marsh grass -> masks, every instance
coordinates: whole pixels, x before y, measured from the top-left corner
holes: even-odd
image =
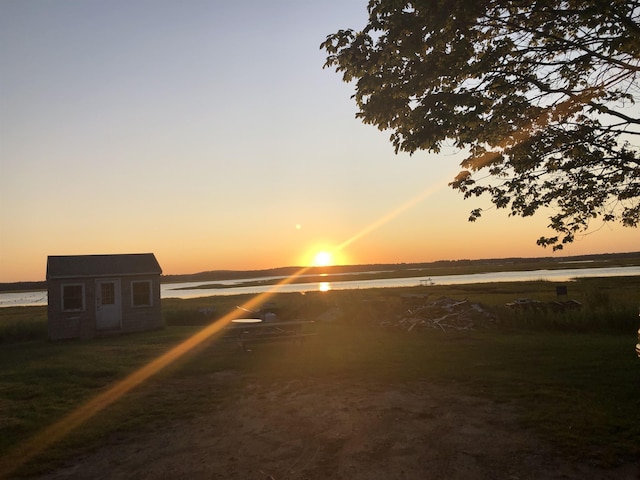
[[[497,324],[482,330],[458,332],[425,331],[419,332],[387,331],[378,326],[380,318],[396,315],[403,309],[400,293],[425,293],[425,289],[388,289],[278,295],[271,299],[282,320],[327,318],[333,321],[316,321],[314,335],[301,343],[289,341],[257,343],[249,354],[238,352],[234,344],[221,336],[213,338],[88,422],[28,465],[26,472],[44,471],[66,456],[96,447],[107,436],[113,437],[198,415],[239,396],[246,381],[289,383],[304,379],[316,382],[345,381],[376,384],[431,382],[452,386],[470,394],[484,396],[519,410],[524,426],[546,438],[568,455],[608,466],[640,454],[640,425],[636,420],[640,405],[640,365],[633,350],[638,322],[640,278],[587,279],[569,284],[569,297],[583,302],[583,311],[562,314],[520,313],[502,308],[504,303],[520,296],[546,301],[555,298],[554,285],[546,282],[428,287],[429,298],[445,296],[479,302],[497,313]],[[158,331],[86,341],[50,342],[43,339],[5,341],[0,347],[0,458],[10,453],[12,448],[198,330],[201,326],[170,326]],[[196,299],[163,301],[163,314],[211,309],[221,316],[250,297],[211,297]],[[44,323],[43,314],[37,306],[24,309],[0,309],[2,322]],[[221,389],[211,378],[220,373],[231,372]]]
[[[6,307],[0,308],[0,344],[18,341],[27,341],[46,338],[47,332],[47,309],[43,306],[36,306],[32,307]]]

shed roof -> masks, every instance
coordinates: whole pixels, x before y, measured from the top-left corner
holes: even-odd
[[[61,256],[48,256],[47,263],[47,279],[60,278],[99,277],[111,276],[161,274],[162,270],[153,253],[145,253],[141,254],[83,255]]]

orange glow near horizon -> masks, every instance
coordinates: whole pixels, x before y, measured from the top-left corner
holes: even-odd
[[[329,266],[333,265],[332,260],[332,254],[326,251],[320,251],[315,255],[313,264],[315,265],[313,266]]]
[[[339,245],[336,250],[341,251],[345,249],[353,243],[389,222],[420,202],[424,200],[429,196],[444,188],[447,184],[447,182],[438,182],[435,186],[428,188],[422,192],[395,209],[389,212],[370,224],[354,235]]]
[[[30,439],[15,448],[0,465],[0,478],[8,476],[29,460],[42,452],[54,443],[60,440],[104,409],[175,361],[179,359],[219,332],[240,314],[237,309],[220,318],[167,352],[153,360],[107,390],[92,399]],[[382,217],[351,237],[330,253],[326,250],[316,250],[314,259],[324,262],[330,262],[334,255],[339,253],[354,242],[390,221],[437,190],[439,188],[430,188]],[[296,278],[307,272],[312,267],[304,267],[292,275],[284,279],[268,291],[257,295],[239,307],[240,311],[254,309],[273,295],[283,286],[294,282]],[[330,291],[330,283],[322,282],[319,286],[320,291]]]
[[[309,267],[322,267],[338,265],[345,265],[350,264],[350,259],[344,252],[332,247],[325,243],[314,243],[311,247],[306,249],[305,252],[298,261],[298,265]]]

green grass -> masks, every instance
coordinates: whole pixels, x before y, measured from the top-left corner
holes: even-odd
[[[0,424],[0,454],[16,442],[29,436],[69,411],[76,406],[152,358],[165,351],[169,345],[187,334],[183,329],[172,329],[141,336],[112,337],[89,342],[66,342],[54,343],[41,340],[3,345],[0,349],[0,414],[3,420]]]
[[[0,344],[18,341],[27,341],[46,338],[47,332],[47,307],[41,306],[36,306],[32,307],[6,307],[0,308]]]
[[[634,337],[615,334],[568,334],[552,332],[505,333],[492,331],[456,333],[424,332],[417,334],[402,332],[386,332],[380,329],[368,330],[336,324],[321,326],[319,338],[308,341],[303,348],[292,345],[265,345],[254,351],[255,365],[250,366],[263,381],[286,381],[311,378],[320,383],[337,379],[356,382],[389,383],[409,383],[424,381],[453,385],[473,395],[481,395],[517,407],[522,415],[524,427],[531,428],[555,444],[572,458],[583,458],[588,452],[599,464],[610,466],[619,460],[640,454],[640,425],[635,420],[640,407],[640,362],[633,351]]]
[[[235,352],[233,343],[216,338],[151,379],[30,463],[35,471],[70,454],[97,445],[106,434],[147,428],[151,424],[197,415],[215,404],[238,396],[244,381],[285,382],[300,379],[328,382],[340,380],[374,384],[436,382],[499,401],[520,411],[524,428],[529,428],[551,441],[568,456],[608,466],[640,454],[640,425],[636,420],[640,405],[640,363],[633,350],[638,322],[640,278],[587,279],[569,284],[570,296],[584,303],[582,312],[567,314],[516,313],[503,307],[504,302],[523,296],[546,301],[555,297],[553,285],[546,282],[431,287],[420,289],[389,289],[282,294],[271,299],[283,320],[316,318],[327,311],[338,311],[335,321],[317,323],[315,337],[309,337],[304,344],[281,342],[255,344],[250,355]],[[6,337],[0,350],[0,459],[18,445],[105,389],[198,330],[200,326],[171,326],[159,331],[84,341],[50,342],[41,337]],[[387,331],[378,326],[379,320],[403,313],[398,293],[426,292],[433,297],[444,295],[482,303],[496,312],[498,320],[491,328],[469,332],[413,331]],[[212,308],[221,316],[250,297],[246,296],[163,301],[163,314],[187,319],[201,308]],[[1,324],[44,325],[47,310],[39,307],[0,309]],[[234,371],[236,380],[221,391],[205,379],[220,371]],[[170,386],[189,379],[199,386],[188,391]]]

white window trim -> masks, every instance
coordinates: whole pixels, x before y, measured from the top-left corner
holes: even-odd
[[[137,280],[131,282],[131,304],[132,308],[147,308],[153,306],[153,284],[151,280]],[[149,295],[148,304],[142,304],[136,305],[134,299],[134,284],[138,283],[145,283],[149,285]]]
[[[66,283],[61,285],[60,296],[61,294],[61,312],[78,312],[85,311],[86,306],[85,297],[85,287],[84,283]],[[77,287],[77,286],[81,287],[82,295],[81,293],[82,299],[81,297],[82,304],[81,308],[77,309],[65,309],[65,301],[64,295],[65,287]]]

